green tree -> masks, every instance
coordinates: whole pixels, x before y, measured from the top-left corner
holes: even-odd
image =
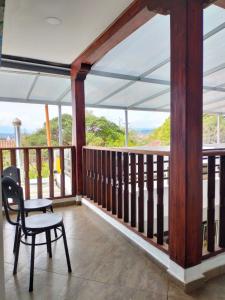
[[[35,132],[32,134],[28,134],[23,136],[22,141],[23,146],[46,146],[47,144],[46,131],[46,123],[44,123],[43,127],[39,129]],[[62,117],[63,138],[63,144],[66,145],[70,145],[71,143],[72,122],[72,117],[68,114],[63,114]],[[58,133],[59,135],[58,128],[58,117],[54,118],[50,121],[51,131],[52,141],[52,145],[58,145]]]
[[[86,113],[86,134],[87,144],[90,145],[97,146],[120,147],[124,146],[125,135],[124,128],[121,128],[116,124],[108,120],[104,117],[99,117],[95,116],[92,112],[88,111]],[[46,146],[47,142],[46,135],[45,122],[43,127],[38,130],[32,134],[24,135],[22,141],[23,146]],[[72,129],[72,119],[71,115],[67,114],[63,114],[62,117],[63,139],[63,145],[71,145]],[[50,121],[52,140],[52,145],[58,145],[58,118],[55,118]],[[134,146],[138,144],[140,145],[142,141],[139,139],[138,134],[134,131],[130,131],[129,136],[129,145]]]
[[[161,145],[166,146],[170,144],[170,118],[167,118],[163,124],[152,132],[147,139],[148,143],[151,143],[155,141],[159,141]]]
[[[215,115],[204,114],[203,117],[203,143],[205,144],[209,144],[216,143],[217,127],[217,116]],[[167,118],[165,122],[158,128],[150,134],[148,138],[148,142],[150,143],[154,141],[160,141],[161,145],[169,145],[170,143],[170,118]],[[220,132],[221,142],[224,143],[225,141],[225,120],[223,116],[220,116]]]

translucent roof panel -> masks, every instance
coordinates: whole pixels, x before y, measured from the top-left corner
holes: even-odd
[[[86,105],[91,104],[96,104],[101,101],[115,91],[120,88],[127,85],[128,81],[126,80],[117,79],[105,77],[96,76],[92,75],[88,75],[85,82],[85,91]]]
[[[71,90],[61,99],[61,103],[71,103],[72,99]]]
[[[98,63],[94,65],[94,70],[100,70],[105,71],[139,76],[161,62],[170,57],[170,16],[155,15],[152,19],[137,30],[102,58]]]
[[[225,10],[218,6],[212,5],[204,9],[204,34],[206,34],[218,26],[225,22]]]
[[[8,72],[10,73],[4,72],[0,72],[0,97],[3,98],[9,98],[26,99],[33,82],[35,78],[35,75],[26,74],[20,73]]]
[[[105,104],[103,105],[127,107],[136,106],[139,102],[144,101],[146,101],[154,95],[160,92],[165,89],[165,86],[160,85],[156,84],[152,84],[143,82],[136,82],[131,86],[125,89],[111,97],[107,100],[103,102]]]
[[[156,70],[146,77],[148,78],[152,78],[162,80],[166,80],[170,81],[170,63],[167,63],[165,64],[161,67]]]
[[[218,71],[211,74],[212,75],[206,76],[204,78],[204,85],[215,86],[213,87],[218,86],[220,86],[224,84],[225,86],[225,66],[224,64],[224,69]]]
[[[225,61],[225,29],[223,29],[223,30],[210,37],[209,39],[205,40],[204,45],[204,72],[208,71],[224,63]]]
[[[208,112],[213,111],[221,112],[220,111],[220,109],[225,108],[225,95],[224,98],[219,101],[215,101],[211,103],[204,106],[204,111]]]
[[[68,87],[70,87],[71,83],[69,78],[52,76],[39,76],[30,96],[30,99],[42,100],[57,101],[58,98],[60,98]]]
[[[164,94],[154,98],[141,104],[136,107],[138,108],[156,109],[158,108],[159,109],[164,107],[170,104],[170,92],[168,92]],[[165,92],[168,91],[166,88]]]
[[[225,98],[225,92],[215,91],[209,91],[211,92],[207,92],[203,94],[203,102],[205,106],[206,104],[214,102],[219,100]]]

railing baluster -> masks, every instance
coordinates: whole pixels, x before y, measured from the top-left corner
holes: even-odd
[[[129,158],[128,153],[124,153],[123,158],[123,164],[124,182],[124,198],[123,196],[124,202],[124,222],[128,223],[129,221]]]
[[[42,198],[42,163],[41,150],[42,149],[38,148],[36,150],[36,160],[37,176],[37,192],[38,198]]]
[[[89,150],[91,149],[87,150],[87,195],[90,200],[91,198],[91,167],[90,163],[91,157],[91,150]]]
[[[221,248],[225,248],[225,183],[225,156],[221,156],[220,159],[220,210],[219,235],[219,245]]]
[[[14,149],[10,149],[10,156],[11,166],[16,166],[16,150]]]
[[[215,156],[209,156],[208,159],[208,208],[207,212],[208,226],[207,225],[208,231],[208,246],[207,248],[209,252],[214,252],[215,250]]]
[[[101,199],[102,194],[101,187],[102,189],[102,185],[101,183],[102,179],[102,175],[101,160],[101,156],[102,152],[103,151],[99,150],[97,152],[97,174],[98,172],[97,183],[98,188],[97,191],[97,197],[98,205],[101,205],[102,203],[102,197]]]
[[[89,177],[88,181],[89,179],[89,197],[91,201],[92,199],[92,159],[91,161],[92,157],[92,150],[89,150],[89,161],[88,159],[89,169],[88,167],[89,171],[89,174],[88,179]]]
[[[1,148],[0,150],[0,170],[1,174],[3,170],[3,152]]]
[[[90,165],[91,173],[90,171],[91,179],[91,200],[94,200],[94,150],[91,150],[90,157]]]
[[[76,190],[77,192],[76,187],[77,189],[76,184],[76,149],[77,148],[73,147],[71,149],[71,190],[72,196],[76,196]],[[85,185],[85,190],[84,195],[86,195],[86,184],[83,185]],[[86,183],[86,178],[85,176],[84,181]],[[85,158],[85,162],[86,164],[86,160]]]
[[[60,168],[61,172],[60,176],[61,186],[61,197],[64,197],[65,195],[65,170],[64,155],[64,149],[62,148],[60,148]]]
[[[83,195],[87,196],[85,195],[87,195],[87,191],[86,189],[87,183],[86,185],[87,181],[86,180],[87,176],[87,172],[86,161],[87,157],[86,156],[86,151],[87,151],[84,147],[83,152],[82,158],[83,162],[82,170],[83,172]]]
[[[122,218],[122,197],[123,199],[122,190],[122,154],[121,152],[117,152],[117,167],[118,173],[117,171],[118,177],[118,183],[117,200],[117,208],[118,206],[117,214],[118,218]]]
[[[102,171],[102,197],[101,195],[102,201],[102,207],[105,208],[106,208],[106,181],[105,166],[106,151],[102,151],[102,159],[101,163]]]
[[[94,184],[93,191],[94,196],[93,199],[94,197],[94,202],[97,202],[97,152],[95,149],[93,152],[93,170],[94,168],[93,175],[93,180]]]
[[[136,172],[136,154],[132,153],[130,154],[131,166],[131,225],[132,227],[136,227]]]
[[[138,231],[140,232],[144,232],[144,158],[143,154],[138,154],[138,186],[139,190],[138,195]]]
[[[154,232],[154,182],[153,160],[153,156],[151,155],[147,155],[147,189],[148,193],[147,206],[147,237],[152,238],[153,238]]]
[[[112,195],[111,192],[112,194],[111,177],[111,168],[110,170],[111,164],[111,153],[112,152],[108,151],[106,153],[106,175],[107,179],[106,183],[107,197],[107,211],[111,211],[111,199]]]
[[[157,243],[161,245],[163,244],[164,228],[164,206],[163,202],[164,190],[164,157],[158,155],[157,158]]]
[[[30,199],[30,186],[29,169],[29,149],[27,148],[25,149],[24,150],[24,175],[25,191],[25,198],[26,200]]]
[[[49,170],[49,196],[50,198],[54,198],[54,159],[53,148],[49,148],[48,150],[48,154]]]
[[[114,214],[115,215],[117,210],[116,195],[116,152],[112,151],[111,156],[111,169],[112,175],[111,173],[112,177],[112,214]]]

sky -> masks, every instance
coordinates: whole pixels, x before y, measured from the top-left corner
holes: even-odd
[[[5,127],[11,127],[13,119],[18,118],[22,121],[22,132],[30,132],[34,131],[42,126],[45,121],[45,110],[44,105],[32,104],[24,104],[14,103],[0,102],[0,133],[4,133]],[[161,125],[168,116],[168,113],[151,112],[135,111],[129,111],[128,117],[129,123],[129,127],[132,129],[143,128],[150,129],[155,128]],[[101,109],[93,109],[93,108],[88,110],[92,111],[96,116],[103,116],[119,125],[124,126],[125,119],[124,116],[124,111],[117,110]],[[49,110],[50,120],[58,115],[58,107],[53,105],[49,106]],[[71,114],[72,110],[70,106],[62,107],[62,112]],[[13,126],[12,129],[13,132]]]

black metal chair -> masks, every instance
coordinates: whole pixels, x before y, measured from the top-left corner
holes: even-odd
[[[27,217],[30,212],[38,211],[42,211],[44,213],[46,213],[49,209],[53,214],[54,210],[53,212],[52,200],[46,199],[31,199],[29,200],[25,200],[24,203],[24,207],[26,215]],[[18,186],[21,186],[21,180],[20,169],[15,166],[10,166],[3,170],[2,176],[6,178],[6,176],[11,178],[16,182]],[[10,204],[9,208],[12,212],[13,211],[17,213],[17,221],[18,223],[19,219],[18,209],[13,207]],[[13,253],[15,253],[16,241],[17,236],[18,232],[18,228],[16,225],[15,237],[14,242]],[[55,228],[55,237],[57,237],[57,231]]]
[[[63,218],[58,214],[54,213],[33,215],[28,217],[25,216],[26,214],[24,206],[23,189],[19,186],[16,183],[12,178],[8,177],[3,177],[2,180],[3,208],[4,207],[6,218],[9,223],[15,226],[18,226],[18,232],[16,240],[15,258],[14,265],[13,274],[17,274],[17,267],[19,255],[20,243],[31,246],[30,276],[29,291],[33,291],[34,260],[35,252],[35,246],[42,245],[47,245],[48,252],[50,257],[52,256],[51,243],[63,237],[66,257],[67,261],[68,273],[72,272],[70,261],[65,230],[63,222]],[[18,204],[20,216],[20,221],[13,221],[10,214],[9,207],[9,199],[12,199]],[[51,241],[50,231],[53,229],[57,229],[61,231],[61,235]],[[44,232],[46,236],[46,243],[36,243],[36,236]],[[29,243],[23,240],[24,235],[31,238],[33,242]]]

